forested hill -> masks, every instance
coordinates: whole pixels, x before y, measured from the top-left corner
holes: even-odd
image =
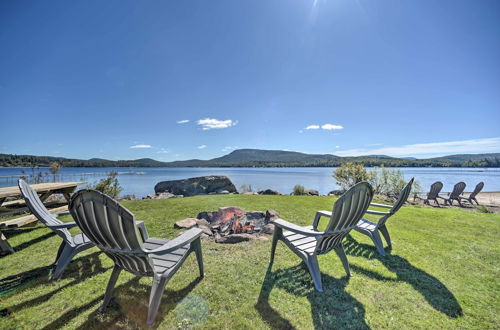
[[[209,160],[200,160],[196,159],[183,161],[163,162],[147,158],[132,160],[121,160],[115,161],[97,158],[86,160],[44,156],[22,155],[0,154],[0,167],[19,167],[48,166],[53,162],[57,162],[66,167],[335,167],[345,162],[361,163],[367,166],[408,167],[500,167],[500,153],[451,155],[427,159],[403,158],[398,158],[381,155],[375,155],[356,157],[341,157],[330,154],[311,154],[289,151],[249,149],[238,149],[227,155]]]

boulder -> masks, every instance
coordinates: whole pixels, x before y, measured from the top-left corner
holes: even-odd
[[[308,195],[313,196],[319,196],[319,192],[317,190],[309,189],[304,192]]]
[[[171,193],[165,192],[164,192],[162,193],[157,194],[155,198],[158,199],[168,199],[176,197],[177,196]]]
[[[267,234],[269,235],[274,233],[275,225],[271,223],[268,223],[261,229],[260,234]]]
[[[262,190],[258,192],[258,194],[263,195],[281,195],[278,191],[270,189],[264,189],[266,190]]]
[[[186,219],[175,222],[174,227],[177,228],[189,229],[197,225],[197,219],[193,218],[186,218]]]
[[[227,176],[205,176],[203,177],[198,177],[179,180],[164,181],[160,182],[155,185],[155,193],[158,194],[164,192],[168,192],[177,195],[191,196],[198,195],[208,194],[212,192],[216,193],[220,191],[237,192],[236,188]]]
[[[254,236],[250,234],[243,233],[241,234],[234,234],[226,236],[224,236],[216,235],[216,239],[214,240],[218,243],[227,244],[233,244],[246,241],[250,241],[251,239],[255,238]]]
[[[339,196],[343,194],[343,191],[341,190],[333,190],[329,192],[328,195],[329,196]]]
[[[137,199],[135,195],[133,194],[128,194],[123,196],[119,199],[122,200],[135,200]]]

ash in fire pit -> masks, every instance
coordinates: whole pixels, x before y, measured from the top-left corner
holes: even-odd
[[[214,237],[217,243],[236,243],[253,239],[259,239],[261,234],[272,234],[274,227],[270,221],[279,217],[276,211],[272,210],[267,210],[266,212],[256,211],[245,212],[241,207],[222,207],[218,211],[208,212],[203,212],[199,213],[196,219],[186,219],[176,223],[176,227],[189,228],[196,226],[201,229],[207,236]]]

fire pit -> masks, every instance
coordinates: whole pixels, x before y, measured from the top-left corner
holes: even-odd
[[[276,211],[272,210],[267,210],[266,212],[256,211],[245,212],[241,207],[222,207],[218,211],[208,212],[200,212],[196,218],[189,218],[176,223],[176,228],[189,228],[197,226],[198,228],[202,229],[205,237],[213,237],[217,243],[236,243],[253,239],[263,239],[268,240],[261,234],[272,234],[274,227],[270,221],[279,217]]]

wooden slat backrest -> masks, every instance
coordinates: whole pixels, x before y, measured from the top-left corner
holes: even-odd
[[[45,225],[55,231],[61,237],[66,240],[71,240],[71,235],[67,229],[63,228],[53,228],[50,226],[62,224],[63,222],[59,220],[47,210],[43,203],[38,196],[38,195],[30,186],[30,185],[20,178],[18,181],[18,185],[22,195],[29,209],[36,218]]]
[[[91,190],[81,190],[72,197],[70,205],[70,211],[78,225],[87,237],[92,241],[118,264],[121,268],[138,275],[152,274],[152,268],[148,257],[144,249],[142,238],[135,223],[134,215],[124,207],[110,197],[97,191]]]
[[[319,254],[326,253],[340,244],[342,240],[355,226],[365,213],[373,197],[373,190],[370,184],[366,182],[361,182],[352,187],[337,200],[334,205],[333,212],[324,234],[318,241],[315,252]]]
[[[407,200],[410,194],[413,182],[414,182],[414,178],[411,178],[410,180],[405,186],[400,193],[396,202],[393,206],[393,207],[390,211],[390,213],[394,214],[395,213],[402,207]]]
[[[438,196],[443,187],[443,183],[439,181],[432,183],[430,191],[427,196],[427,199],[436,199]]]
[[[456,199],[464,192],[466,185],[464,182],[460,182],[456,184],[455,185],[449,197],[451,199]]]
[[[377,226],[377,227],[381,227],[385,224],[389,217],[396,213],[404,204],[406,202],[411,191],[412,185],[414,181],[414,178],[411,178],[410,180],[401,191],[396,202],[390,210],[388,215],[384,216],[378,221]]]
[[[471,198],[471,199],[476,197],[479,192],[481,192],[484,186],[484,182],[479,182],[476,186],[474,190],[470,195],[469,198]]]

